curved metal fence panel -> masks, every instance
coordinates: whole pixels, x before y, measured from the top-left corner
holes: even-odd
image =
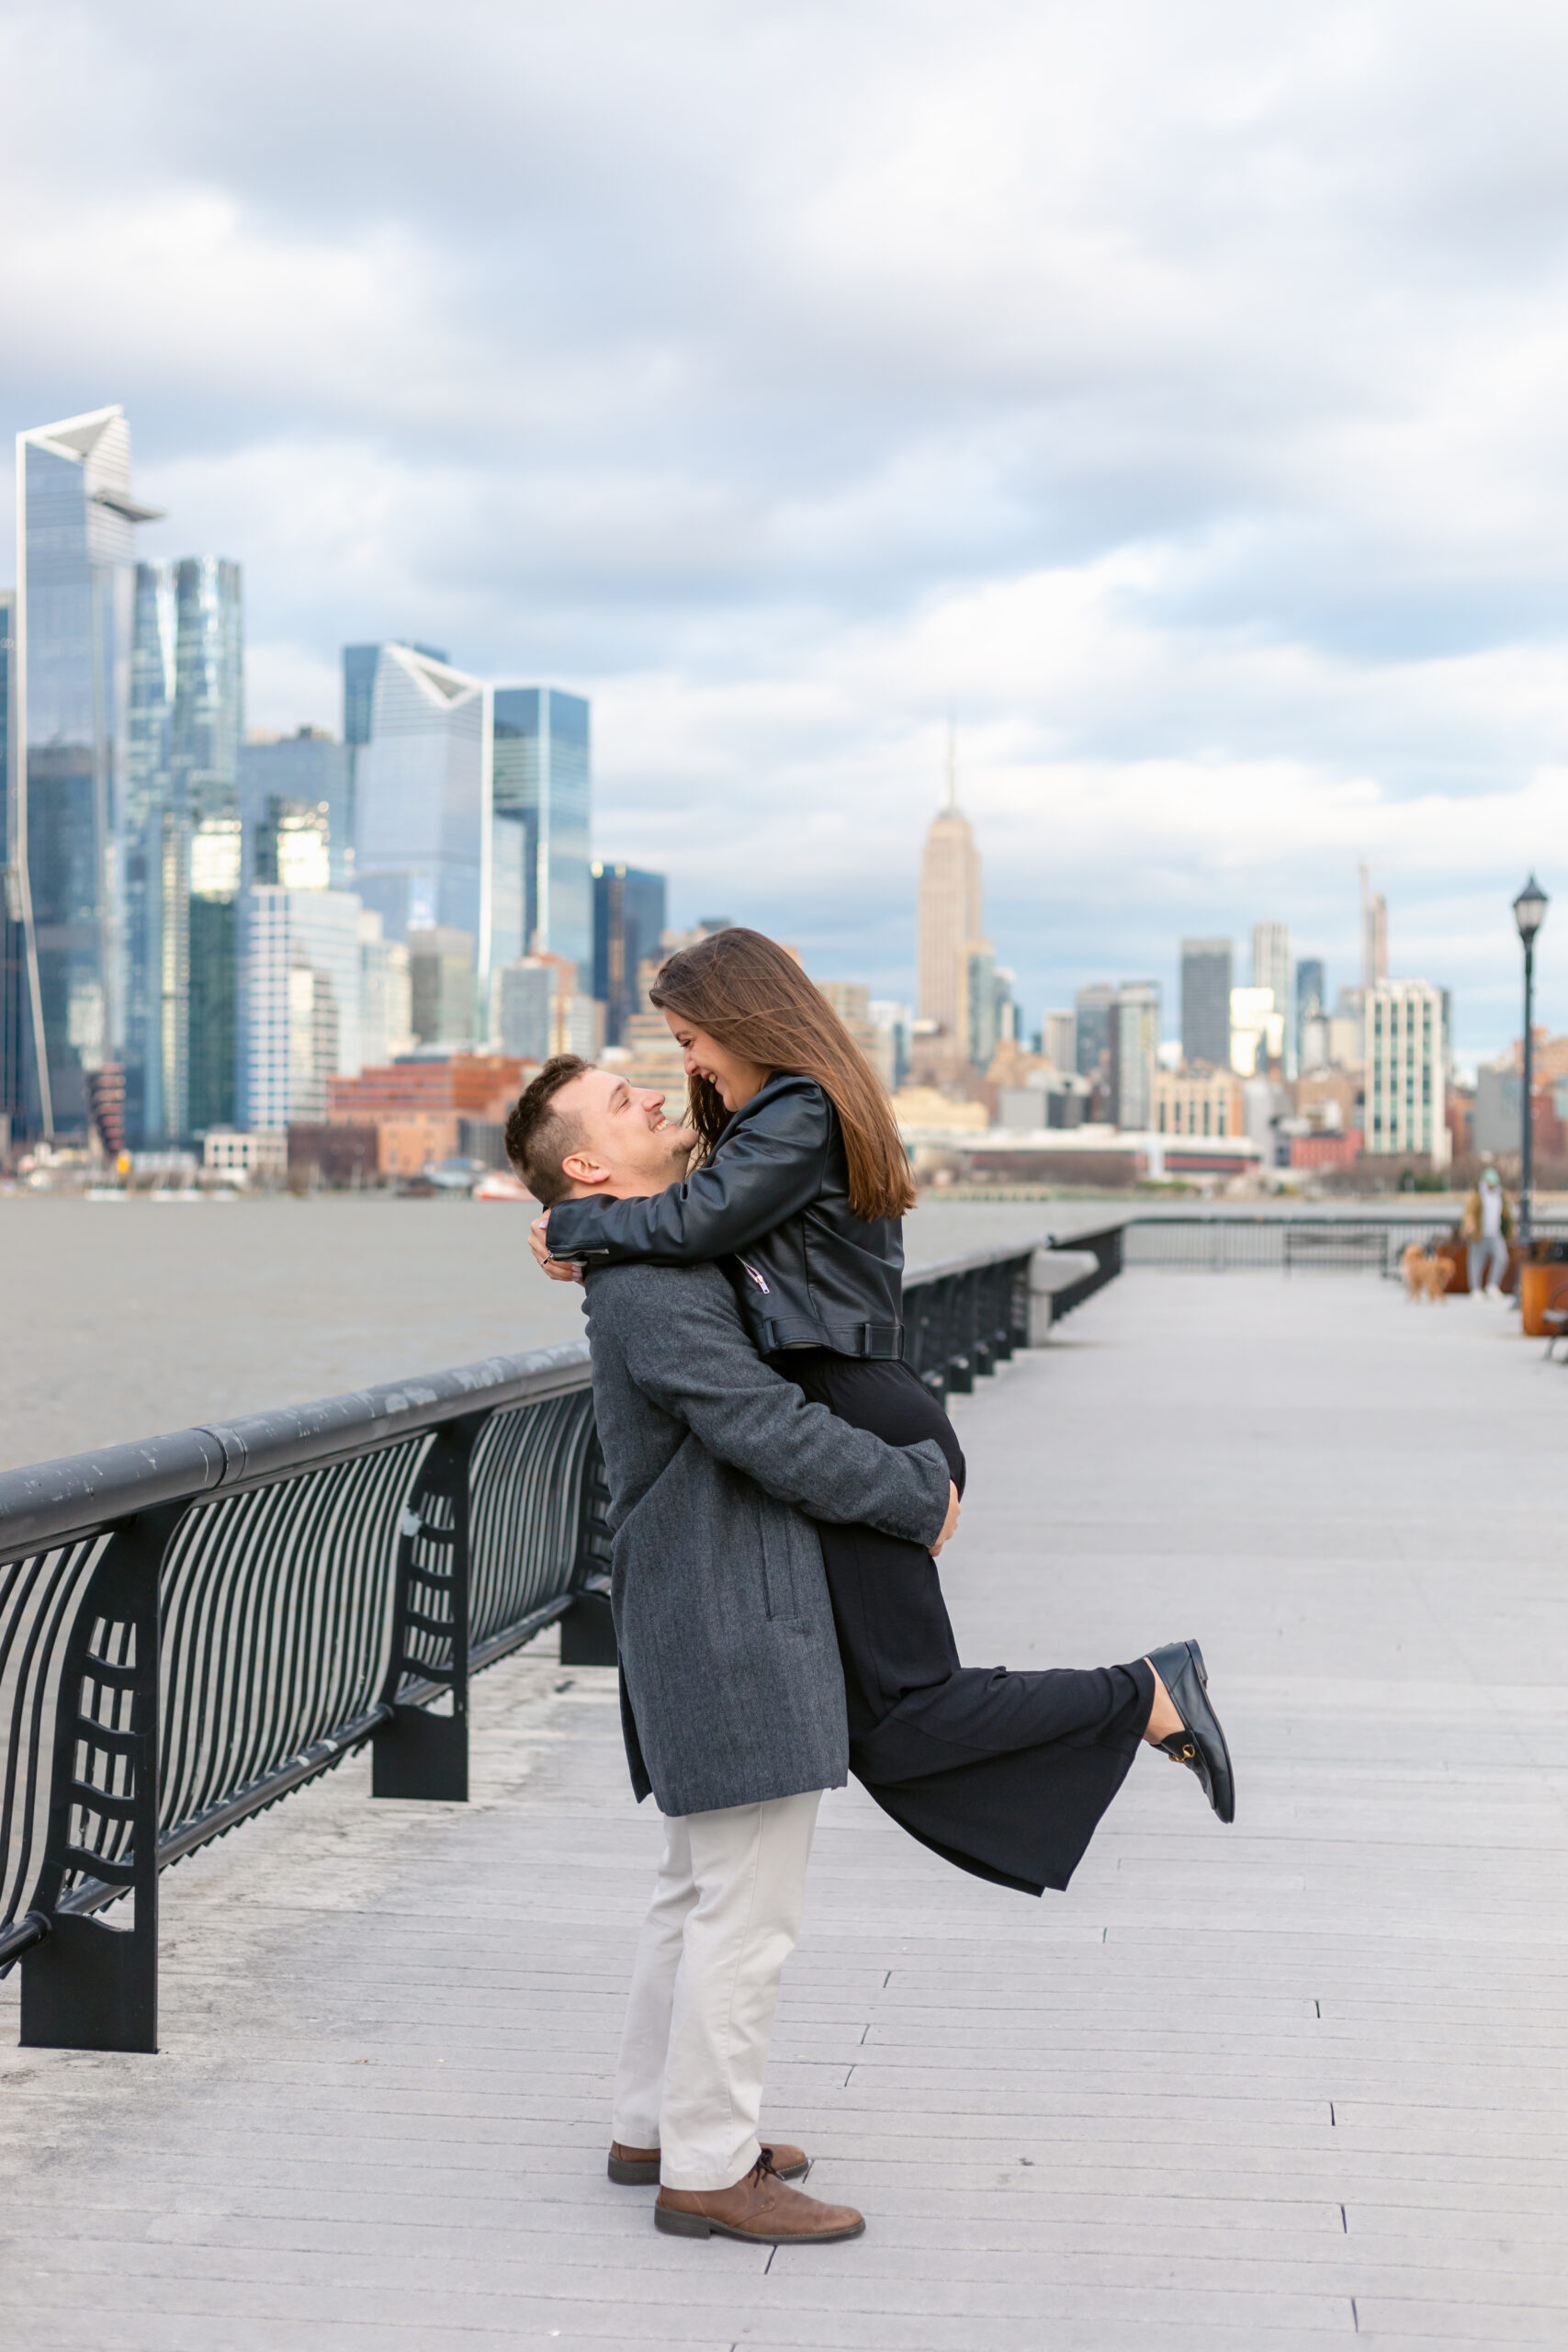
[[[591,1393],[585,1389],[538,1407],[497,1412],[488,1420],[473,1452],[471,1481],[469,1642],[473,1651],[483,1650],[527,1623],[570,1584],[580,1543],[580,1499],[584,1468],[591,1450],[596,1451]]]
[[[164,1558],[160,1581],[164,1731],[159,1809],[161,1836],[185,1828],[377,1706],[387,1670],[400,1520],[429,1440],[418,1436],[363,1455],[187,1510]]]
[[[0,1969],[21,1959],[23,2042],[105,2049],[156,2049],[158,1873],[368,1743],[373,1796],[463,1800],[467,1795],[469,1675],[561,1619],[563,1661],[614,1663],[607,1489],[592,1416],[587,1350],[583,1344],[457,1370],[0,1476]],[[908,1361],[939,1396],[967,1389],[1030,1340],[1032,1246],[919,1269],[905,1285]],[[1098,1271],[1075,1287],[1069,1305],[1116,1272],[1119,1232],[1092,1238]],[[129,1897],[130,1928],[109,1927],[94,1915]]]
[[[108,1540],[96,1535],[0,1566],[0,1736],[5,1740],[0,1768],[0,1935],[26,1907],[43,1857],[48,1824],[51,1759],[53,1754],[63,1654],[80,1600]]]
[[[23,2041],[107,2048],[155,2048],[158,1871],[369,1743],[374,1795],[466,1797],[468,1671],[581,1606],[597,1608],[587,1639],[603,1648],[604,1483],[597,1465],[585,1346],[480,1365],[0,1476],[0,1966],[23,1959]],[[92,1915],[129,1895],[133,1926],[109,1928]]]

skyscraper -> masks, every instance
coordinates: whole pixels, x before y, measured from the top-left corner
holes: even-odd
[[[186,1127],[195,1134],[234,1124],[237,996],[237,910],[243,875],[238,763],[243,736],[243,642],[240,565],[213,556],[182,558],[174,567],[175,621],[175,691],[169,728],[169,778],[172,807],[188,831],[188,994]]]
[[[371,724],[376,675],[382,642],[344,647],[343,653],[343,741],[350,749],[371,741]],[[389,640],[442,666],[449,666],[449,653],[413,640]]]
[[[1265,922],[1253,925],[1251,947],[1251,986],[1270,989],[1274,995],[1274,1011],[1284,1020],[1288,1048],[1293,1046],[1292,980],[1289,929],[1283,922]]]
[[[497,686],[493,697],[494,857],[499,869],[520,858],[523,937],[518,953],[555,955],[577,965],[580,990],[585,994],[593,965],[594,928],[592,883],[590,867],[591,797],[590,706],[586,700],[549,686]]]
[[[1066,1074],[1077,1071],[1077,1019],[1072,1010],[1050,1009],[1043,1016],[1041,1042],[1043,1056],[1059,1071]]]
[[[1365,991],[1365,1150],[1368,1155],[1421,1156],[1436,1166],[1446,1165],[1451,1147],[1445,1112],[1445,1056],[1441,990],[1422,980],[1384,982]]]
[[[1116,992],[1111,1024],[1111,1091],[1113,1123],[1120,1128],[1142,1132],[1152,1128],[1154,1118],[1154,1083],[1159,1036],[1161,996],[1157,981],[1125,982]]]
[[[969,1059],[969,978],[971,952],[984,944],[981,864],[970,824],[957,806],[955,754],[949,743],[946,802],[927,831],[919,888],[918,942],[918,1020],[937,1023],[937,1046],[957,1065]]]
[[[127,709],[134,598],[133,526],[157,514],[131,496],[129,431],[122,409],[115,405],[17,435],[17,596],[13,677],[15,767],[6,799],[10,912],[22,926],[28,981],[26,1124],[47,1134],[85,1132],[91,1116],[88,1078],[119,1062],[125,1034],[125,943],[119,873],[123,842]]]
[[[243,710],[243,596],[240,566],[215,556],[197,556],[136,566],[121,850],[125,990],[125,1123],[132,1144],[156,1145],[232,1122],[237,899],[240,884],[238,775]]]
[[[124,897],[126,1128],[132,1146],[154,1146],[184,1136],[186,1123],[188,975],[188,843],[171,805],[168,736],[175,693],[175,638],[173,566],[160,560],[136,565],[126,752],[122,873]]]
[[[605,1042],[620,1045],[625,1021],[642,1009],[637,988],[638,965],[656,956],[667,919],[666,881],[664,876],[618,865],[596,863],[592,867],[593,899],[593,940],[592,996],[606,1007]]]
[[[356,837],[355,807],[355,749],[370,741],[376,673],[383,645],[378,642],[344,647],[343,653],[342,736],[346,753],[347,797],[345,842],[352,845]],[[390,640],[444,667],[450,663],[447,652],[412,640]]]
[[[1187,938],[1180,944],[1180,1020],[1182,1057],[1188,1064],[1203,1063],[1220,1070],[1229,1065],[1230,994],[1233,984],[1233,947],[1229,938]]]
[[[1359,869],[1361,940],[1361,984],[1363,990],[1381,985],[1388,977],[1387,912],[1383,895],[1371,893],[1368,867],[1363,864]]]
[[[1295,968],[1295,1017],[1294,1029],[1297,1068],[1303,1067],[1303,1035],[1307,1023],[1324,1020],[1328,1011],[1324,962],[1318,958],[1298,959]]]
[[[1081,987],[1075,994],[1076,1070],[1078,1075],[1092,1079],[1100,1075],[1102,1057],[1109,1058],[1112,1046],[1111,1023],[1118,990],[1106,982]]]
[[[491,792],[490,691],[481,681],[407,647],[389,643],[378,649],[368,740],[361,739],[355,750],[355,886],[364,903],[382,915],[386,937],[406,942],[410,929],[437,926],[466,931],[477,942],[480,974],[487,973],[491,958]]]
[[[243,881],[277,883],[285,887],[352,888],[355,879],[355,860],[350,830],[352,747],[306,727],[275,741],[245,743],[239,753]]]
[[[238,1024],[237,1123],[248,1129],[276,1131],[326,1116],[328,1077],[356,1075],[359,1069],[360,907],[353,894],[259,885],[246,888],[238,900],[242,1017]]]
[[[477,1019],[474,941],[471,933],[446,926],[413,926],[408,935],[412,1027],[419,1045],[460,1047],[474,1043]]]

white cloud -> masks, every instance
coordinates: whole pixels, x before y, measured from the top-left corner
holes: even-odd
[[[817,968],[907,984],[919,831],[938,795],[946,711],[956,706],[998,945],[1036,1009],[1089,978],[1173,969],[1178,936],[1276,915],[1348,978],[1358,859],[1390,893],[1395,958],[1453,985],[1471,1047],[1507,1034],[1517,973],[1506,901],[1529,865],[1566,884],[1568,161],[1559,122],[1568,18],[1529,0],[1472,11],[1389,0],[1281,15],[1227,0],[1105,0],[1092,11],[1010,0],[632,4],[448,0],[437,40],[414,0],[212,12],[189,0],[14,0],[0,28],[0,291],[12,425],[122,399],[164,548],[217,546],[246,565],[254,721],[333,720],[336,646],[382,632],[416,635],[496,675],[547,674],[595,695],[602,848],[666,865],[682,910],[749,913],[807,945]],[[1568,1019],[1547,930],[1541,955],[1548,1016]]]

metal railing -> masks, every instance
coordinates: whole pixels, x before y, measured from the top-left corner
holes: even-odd
[[[373,1797],[461,1800],[468,1796],[468,1697],[470,1676],[561,1619],[564,1662],[614,1664],[605,1488],[592,1417],[585,1345],[476,1364],[288,1410],[0,1475],[0,1967],[21,1962],[24,2044],[146,2051],[157,2048],[158,1880],[161,1871],[369,1744]],[[937,1395],[964,1390],[1030,1339],[1029,1247],[982,1253],[910,1272],[906,1287],[910,1360]],[[129,1927],[97,1916],[130,1898]]]
[[[604,1491],[592,1422],[586,1349],[581,1345],[465,1367],[405,1384],[0,1475],[0,1963],[23,1954],[22,2041],[87,2048],[155,2049],[158,1873],[370,1742],[375,1796],[463,1799],[468,1790],[468,1679],[564,1616],[563,1656],[606,1656]],[[125,1895],[134,1897],[130,1928],[94,1916]]]
[[[1263,1215],[1242,1212],[1134,1216],[1125,1223],[1122,1261],[1127,1267],[1184,1268],[1202,1272],[1259,1270],[1397,1272],[1401,1252],[1414,1241],[1425,1249],[1453,1235],[1457,1219],[1451,1210],[1442,1215],[1327,1216]],[[1538,1238],[1568,1238],[1568,1227],[1537,1222]]]

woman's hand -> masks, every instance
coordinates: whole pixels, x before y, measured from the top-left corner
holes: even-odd
[[[950,1480],[950,1498],[946,1516],[938,1539],[930,1546],[931,1556],[935,1558],[956,1531],[961,1514],[961,1504],[957,1486]]]
[[[581,1267],[574,1263],[555,1261],[549,1254],[547,1239],[548,1212],[532,1223],[529,1232],[529,1247],[537,1263],[549,1279],[560,1282],[582,1282]]]

